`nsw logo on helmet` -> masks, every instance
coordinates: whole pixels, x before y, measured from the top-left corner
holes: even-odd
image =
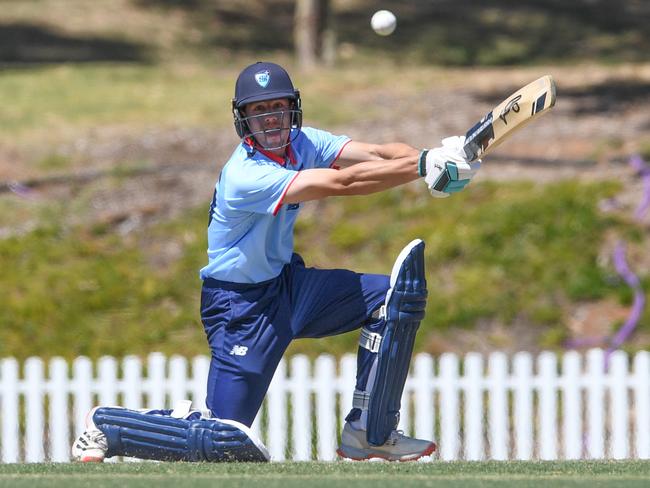
[[[259,72],[254,75],[256,81],[262,88],[266,88],[270,81],[270,74],[268,70],[264,70]]]

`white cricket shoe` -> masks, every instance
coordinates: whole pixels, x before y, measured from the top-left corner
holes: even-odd
[[[431,455],[436,449],[436,444],[433,442],[409,437],[405,435],[400,431],[394,430],[385,444],[381,446],[374,446],[369,444],[366,437],[366,431],[353,428],[348,421],[346,422],[341,437],[341,444],[336,454],[344,458],[359,461],[374,458],[384,459],[390,461],[414,461],[422,457]]]
[[[103,432],[98,429],[92,420],[94,412],[99,407],[94,407],[88,414],[86,418],[86,430],[76,440],[73,444],[71,449],[73,460],[83,462],[103,462],[108,449],[106,437]]]

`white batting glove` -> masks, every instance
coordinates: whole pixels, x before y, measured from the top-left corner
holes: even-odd
[[[442,145],[427,152],[423,151],[420,156],[420,173],[424,178],[432,196],[439,198],[444,198],[463,189],[470,181],[482,165],[480,160],[471,163],[467,162],[465,153],[463,149],[465,136],[455,136],[442,139]]]

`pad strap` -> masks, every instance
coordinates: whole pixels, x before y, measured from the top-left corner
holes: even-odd
[[[362,328],[359,340],[359,345],[363,348],[373,353],[377,353],[380,348],[382,337],[380,334],[371,331],[365,328]]]
[[[353,396],[353,408],[357,408],[363,410],[368,410],[370,401],[370,393],[363,391],[355,389]]]
[[[191,400],[180,400],[174,407],[174,408],[170,414],[171,417],[176,418],[186,418],[190,413],[191,408],[192,404]]]

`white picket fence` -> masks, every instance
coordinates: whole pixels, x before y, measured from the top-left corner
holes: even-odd
[[[595,348],[584,355],[570,351],[560,357],[547,351],[537,356],[522,352],[511,357],[499,352],[486,357],[472,352],[462,358],[450,353],[436,358],[423,354],[415,356],[403,399],[400,428],[414,436],[438,440],[440,459],[451,460],[650,458],[650,352],[639,352],[631,359],[622,351],[615,352],[605,372],[603,351]],[[87,358],[76,358],[71,367],[59,357],[46,364],[38,358],[29,358],[22,364],[10,358],[0,360],[0,461],[6,463],[51,461],[68,462],[71,440],[83,430],[85,414],[93,405],[121,405],[131,408],[170,408],[178,399],[193,398],[196,407],[203,409],[209,357],[201,356],[189,360],[178,356],[168,358],[155,352],[143,363],[138,357],[127,357],[121,361],[106,356],[94,364]],[[263,407],[252,427],[267,445],[274,460],[334,460],[338,432],[352,402],[356,360],[351,354],[338,362],[330,355],[319,356],[313,364],[300,354],[280,364]]]

